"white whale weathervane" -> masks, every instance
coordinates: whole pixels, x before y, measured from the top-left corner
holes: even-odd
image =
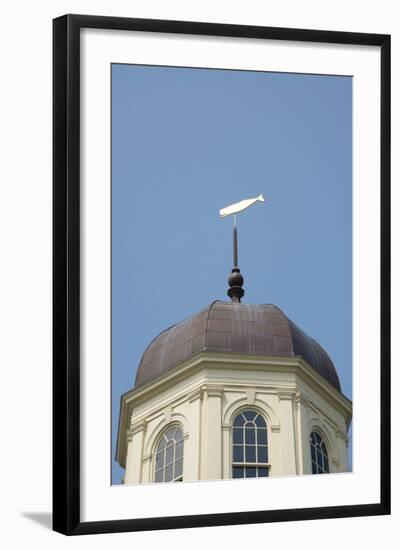
[[[229,215],[236,214],[248,208],[252,205],[257,202],[266,202],[262,193],[258,197],[246,199],[239,202],[226,207],[220,210],[219,213],[221,217],[225,217]]]

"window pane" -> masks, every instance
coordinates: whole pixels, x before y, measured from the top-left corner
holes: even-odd
[[[324,458],[324,468],[325,472],[329,473],[329,469],[328,458],[327,456],[322,457]]]
[[[317,443],[321,443],[322,441],[322,439],[320,435],[316,432],[314,432],[315,439]]]
[[[233,461],[236,462],[243,462],[243,446],[234,446],[233,449]]]
[[[250,428],[245,428],[245,443],[248,444],[255,444],[255,428],[249,427]]]
[[[243,411],[243,415],[246,419],[248,421],[253,421],[258,412],[254,411],[246,410],[248,411]]]
[[[180,441],[180,442],[176,444],[176,459],[181,458],[183,455],[183,441]]]
[[[174,444],[172,443],[168,443],[166,450],[166,464],[169,464],[173,462],[174,456]]]
[[[161,439],[160,444],[159,442],[158,449],[156,450],[160,451],[164,449],[166,444],[166,440],[164,436]]]
[[[178,427],[176,431],[174,439],[178,442],[183,440],[183,433],[180,427]]]
[[[315,463],[316,462],[312,462],[312,474],[316,474],[317,472],[317,467]]]
[[[265,429],[260,429],[260,427],[257,431],[257,443],[260,445],[267,445],[267,430]]]
[[[256,447],[254,446],[247,446],[245,447],[246,451],[246,457],[245,461],[248,462],[256,462]]]
[[[246,467],[245,476],[247,478],[253,478],[257,477],[257,471],[256,467]]]
[[[173,427],[169,429],[164,434],[166,439],[168,440],[172,439],[174,434],[175,434],[176,428],[177,427]]]
[[[258,414],[255,420],[256,425],[259,427],[266,427],[266,423],[264,419],[261,415]]]
[[[233,478],[243,478],[244,476],[244,468],[240,467],[234,467],[233,470]]]
[[[164,451],[161,451],[163,452],[157,454],[156,457],[156,462],[155,466],[156,470],[158,470],[163,467],[164,463]]]
[[[316,436],[315,432],[312,432],[310,436],[311,440],[311,441],[314,445],[316,442],[316,437],[314,436]]]
[[[268,468],[259,467],[258,470],[258,477],[268,477]]]
[[[161,471],[156,472],[155,477],[155,482],[162,482],[163,470],[159,470]]]
[[[318,466],[322,467],[322,454],[319,449],[316,454],[317,456],[317,462]]]
[[[183,459],[179,459],[175,464],[175,471],[174,476],[175,478],[182,475],[183,471]]]
[[[316,453],[315,448],[312,444],[311,447],[311,455],[312,461],[316,462]]]
[[[243,426],[245,421],[245,420],[242,414],[240,413],[235,419],[233,425],[236,426]]]
[[[236,444],[242,444],[243,442],[243,428],[233,428],[233,443]]]
[[[164,481],[167,482],[172,481],[173,477],[173,465],[171,464],[165,468],[165,474]]]
[[[263,462],[267,463],[268,462],[268,458],[267,447],[261,447],[259,445],[257,449],[258,455],[257,461],[260,463],[264,463]]]

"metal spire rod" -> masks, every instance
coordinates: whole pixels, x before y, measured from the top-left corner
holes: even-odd
[[[233,236],[233,265],[234,267],[238,267],[238,246],[237,231],[236,218],[236,214],[234,217]]]

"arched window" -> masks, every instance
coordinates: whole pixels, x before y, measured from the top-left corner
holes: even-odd
[[[318,432],[312,431],[310,437],[311,456],[312,466],[312,474],[320,474],[329,473],[329,465],[327,449],[325,444],[322,438]]]
[[[244,410],[235,417],[233,424],[233,455],[232,472],[233,478],[267,477],[269,474],[268,451],[267,427],[265,419],[257,411],[251,410]]]
[[[160,482],[183,481],[183,434],[182,429],[178,426],[174,425],[166,430],[161,437],[156,450],[155,467],[155,474],[154,478],[155,482]]]

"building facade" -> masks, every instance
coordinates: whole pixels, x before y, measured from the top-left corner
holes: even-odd
[[[260,305],[215,301],[199,313],[164,331],[151,342],[144,354],[138,369],[134,388],[122,396],[116,458],[125,471],[124,484],[203,480],[348,472],[348,432],[352,414],[352,402],[343,395],[334,365],[322,347],[294,324],[279,308],[270,304]]]

